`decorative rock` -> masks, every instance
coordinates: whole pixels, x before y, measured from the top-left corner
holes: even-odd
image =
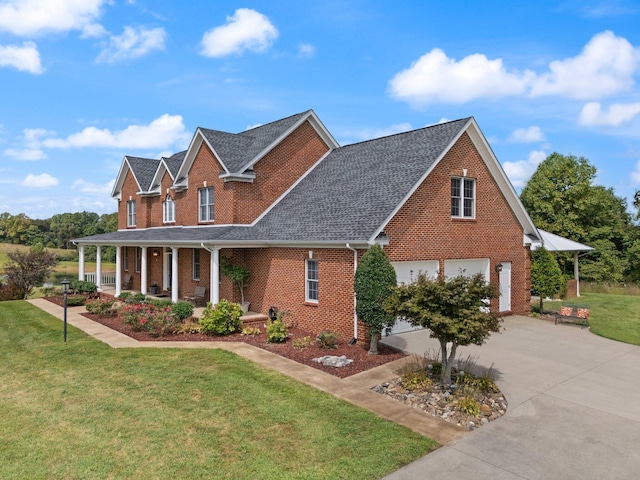
[[[332,366],[337,368],[346,366],[352,363],[354,361],[351,359],[347,359],[344,355],[340,357],[336,356],[327,355],[322,357],[314,358],[311,360],[317,363],[320,363],[326,366]]]
[[[491,416],[492,412],[492,410],[490,406],[485,404],[482,404],[480,407],[480,413],[485,416]]]

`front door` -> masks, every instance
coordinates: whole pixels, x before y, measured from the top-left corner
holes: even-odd
[[[499,304],[499,308],[500,312],[504,312],[511,311],[511,262],[501,262],[502,266],[499,276],[499,289],[500,293]]]

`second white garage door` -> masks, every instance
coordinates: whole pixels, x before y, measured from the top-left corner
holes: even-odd
[[[419,273],[423,273],[428,276],[435,277],[438,275],[439,267],[439,263],[436,259],[432,261],[418,261],[396,262],[392,262],[397,276],[398,286],[402,283],[408,284],[414,281]],[[423,327],[414,327],[409,322],[399,319],[396,322],[392,330],[392,334],[402,333],[414,330],[420,329]]]

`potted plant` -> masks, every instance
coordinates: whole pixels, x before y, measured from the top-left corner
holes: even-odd
[[[157,295],[159,292],[159,288],[157,283],[155,282],[153,282],[150,286],[149,288],[150,294],[155,295]]]
[[[240,305],[245,313],[248,311],[250,303],[245,301],[244,294],[244,289],[248,283],[250,273],[247,267],[243,265],[237,265],[233,263],[231,259],[223,257],[221,264],[221,273],[231,279],[234,285],[239,289],[241,296],[241,301]]]

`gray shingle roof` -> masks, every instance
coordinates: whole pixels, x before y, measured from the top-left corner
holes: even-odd
[[[175,178],[185,157],[187,150],[179,152],[167,158],[164,158],[165,163],[170,173],[175,180]]]
[[[406,197],[429,169],[445,152],[447,148],[466,126],[470,119],[466,118],[416,130],[337,148],[326,157],[254,226],[188,227],[172,227],[122,231],[87,237],[81,242],[152,242],[251,242],[361,242],[370,239]],[[261,140],[253,145],[269,145],[271,136],[276,138],[289,128],[301,114],[265,126],[258,136]],[[218,140],[232,134],[217,135],[224,132],[216,132],[210,137]],[[137,169],[148,159],[135,159]],[[262,127],[247,131],[254,132]],[[152,163],[145,163],[145,169]]]
[[[469,119],[468,118],[342,147],[333,151],[257,224],[267,240],[360,240],[370,238],[465,126]]]
[[[282,135],[310,110],[308,110],[283,119],[253,128],[240,133],[236,134],[201,128],[202,133],[216,152],[230,173],[243,173],[242,170],[259,154]]]
[[[160,160],[151,159],[138,157],[126,156],[126,158],[139,184],[141,191],[148,191],[157,169],[160,163]]]

